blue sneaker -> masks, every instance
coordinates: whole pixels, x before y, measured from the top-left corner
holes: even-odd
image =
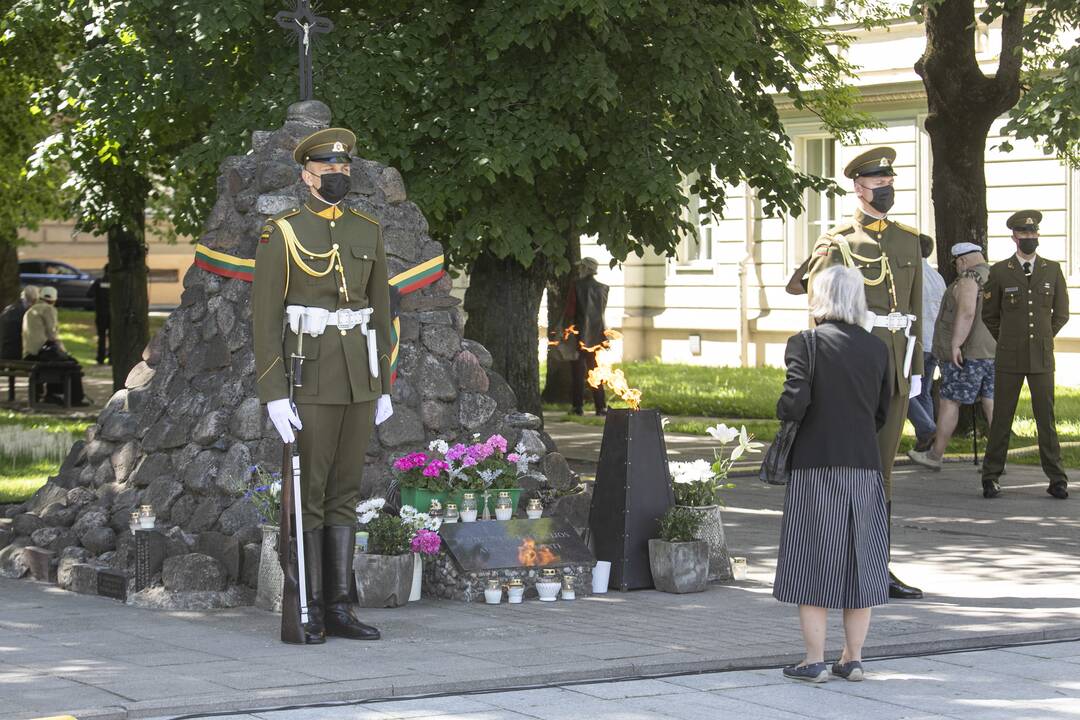
[[[850,661],[846,663],[841,663],[838,661],[832,665],[831,672],[835,675],[849,681],[856,682],[862,681],[864,677],[864,673],[862,665],[860,661]]]
[[[825,661],[806,665],[791,665],[783,668],[783,675],[788,678],[793,679],[816,683],[822,683],[827,681],[829,676],[828,668]]]

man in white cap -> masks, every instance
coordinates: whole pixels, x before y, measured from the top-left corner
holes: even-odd
[[[994,383],[996,342],[982,320],[983,290],[989,277],[990,269],[979,246],[970,242],[960,242],[950,249],[958,275],[944,294],[933,337],[933,354],[940,364],[942,372],[937,423],[933,446],[926,450],[910,450],[907,455],[917,464],[940,471],[944,451],[956,427],[961,406],[980,401],[989,424],[993,414]]]
[[[70,362],[73,366],[70,370],[62,368],[60,372],[71,375],[71,403],[75,406],[86,406],[90,404],[84,397],[81,368],[75,358],[68,354],[59,336],[58,317],[55,306],[58,295],[55,287],[47,286],[41,288],[38,301],[27,310],[23,318],[22,331],[22,342],[25,359],[39,362],[60,363]],[[61,403],[62,384],[48,375],[45,401]]]

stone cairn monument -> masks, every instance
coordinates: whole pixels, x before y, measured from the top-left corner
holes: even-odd
[[[125,388],[114,394],[82,441],[75,442],[59,471],[28,502],[3,509],[0,522],[0,576],[19,577],[27,573],[78,592],[98,592],[99,574],[109,574],[113,584],[127,582],[127,602],[159,607],[221,607],[251,602],[260,557],[260,518],[247,493],[255,466],[278,471],[282,446],[255,394],[249,281],[192,266],[184,276],[182,300],[126,379]],[[462,338],[463,316],[448,276],[401,299],[400,350],[393,393],[394,415],[373,433],[366,460],[363,496],[381,495],[388,487],[392,460],[437,438],[469,440],[473,434],[503,433],[512,447],[520,441],[542,459],[523,483],[527,496],[541,496],[550,512],[563,515],[577,528],[587,526],[588,498],[573,493],[578,481],[532,414],[515,412],[515,396],[505,380],[491,369],[492,357],[482,345]],[[283,128],[252,133],[252,152],[223,161],[217,187],[218,197],[199,243],[210,250],[234,258],[253,258],[261,227],[269,216],[298,205],[307,194],[291,152],[301,138],[330,124],[330,110],[319,101],[291,105]],[[348,205],[381,220],[391,276],[442,254],[442,246],[430,238],[422,212],[407,197],[401,176],[395,169],[365,160],[354,161]],[[136,543],[129,526],[130,514],[147,504],[156,512],[161,569],[145,588],[134,587]]]

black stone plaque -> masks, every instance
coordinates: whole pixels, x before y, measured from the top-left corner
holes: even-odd
[[[119,600],[126,603],[127,583],[127,576],[122,570],[106,569],[100,569],[97,574],[97,595]]]
[[[134,532],[135,542],[135,579],[134,588],[137,592],[150,585],[153,577],[161,571],[164,559],[164,537],[155,529],[147,530],[139,529]]]
[[[573,528],[560,518],[543,518],[534,520],[518,519],[506,521],[482,521],[467,523],[444,524],[439,531],[449,552],[464,571],[473,571],[520,567],[539,567],[584,564],[592,565],[596,560]]]

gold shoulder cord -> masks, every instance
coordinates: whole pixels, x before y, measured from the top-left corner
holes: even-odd
[[[854,259],[868,264],[880,261],[881,271],[879,277],[872,280],[864,277],[864,285],[872,287],[877,286],[887,281],[892,310],[896,311],[897,305],[894,280],[888,256],[884,252],[877,258],[869,258],[853,253],[848,241],[842,237],[837,237],[835,241],[841,252],[846,267],[854,267]]]
[[[299,241],[289,222],[284,219],[278,219],[273,221],[282,232],[288,255],[301,270],[311,277],[325,277],[336,269],[339,275],[344,293],[344,299],[348,303],[349,297],[339,250],[336,244],[331,250],[324,252],[314,252],[304,247]],[[302,253],[321,260],[328,260],[328,267],[322,271],[317,271],[305,263],[301,255]],[[289,266],[287,262],[286,267],[286,294],[288,289],[289,275]]]

